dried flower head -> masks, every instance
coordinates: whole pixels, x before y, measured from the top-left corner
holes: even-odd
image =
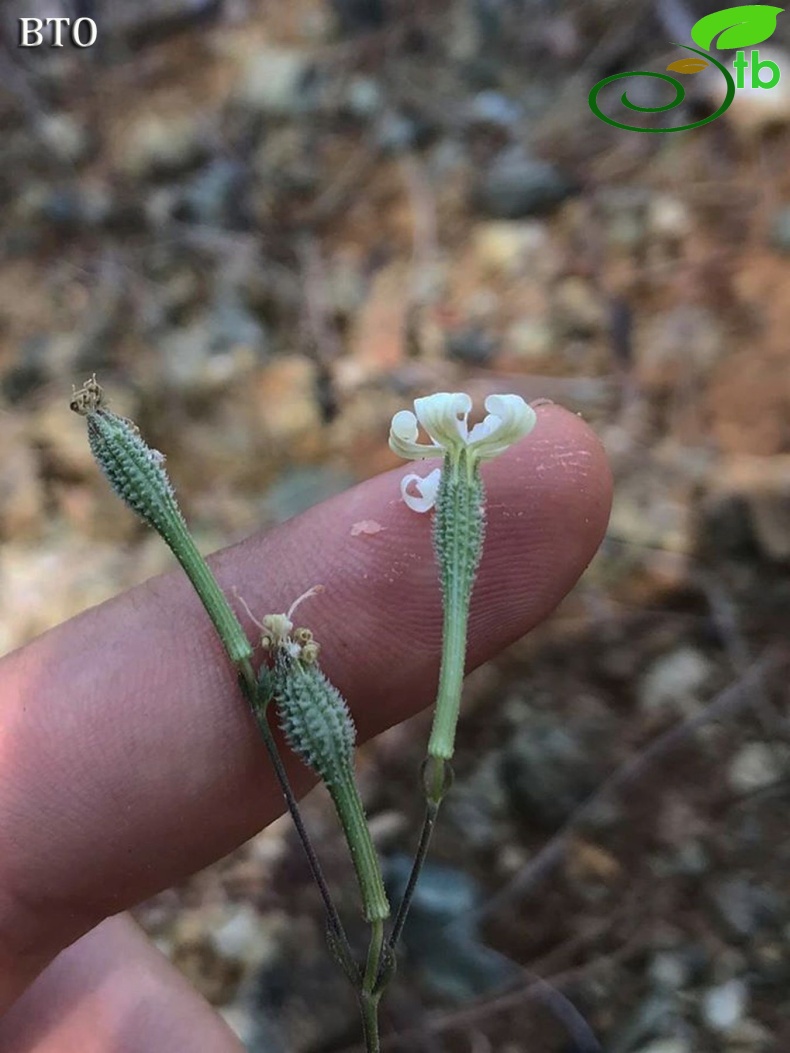
[[[95,374],[91,376],[79,390],[73,386],[72,398],[70,402],[70,409],[82,416],[86,416],[104,405],[104,395],[103,390],[97,382]]]

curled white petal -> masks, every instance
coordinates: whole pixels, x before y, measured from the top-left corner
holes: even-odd
[[[389,439],[389,447],[398,455],[409,460],[430,458],[437,455],[437,447],[433,444],[417,443],[418,431],[417,417],[411,411],[403,410],[394,415],[391,424]]]
[[[417,419],[435,443],[446,449],[460,446],[466,443],[468,434],[467,418],[472,406],[472,400],[467,394],[441,392],[433,395],[416,399],[414,403]]]
[[[415,473],[411,473],[403,477],[400,484],[402,498],[409,508],[417,512],[423,513],[429,511],[435,504],[441,477],[441,468],[436,468],[424,478]],[[417,495],[409,492],[411,486],[418,491]]]
[[[489,395],[484,402],[488,415],[481,424],[475,425],[469,436],[469,446],[480,460],[486,460],[495,457],[527,434],[534,428],[537,418],[534,410],[517,394]]]
[[[478,423],[473,426],[469,433],[468,442],[469,446],[475,446],[482,441],[488,439],[492,434],[496,432],[500,424],[499,418],[489,414],[483,421]]]
[[[405,459],[414,460],[430,458],[446,452],[455,455],[466,448],[473,461],[482,461],[494,458],[531,431],[537,420],[535,412],[520,396],[512,394],[488,396],[485,401],[487,417],[469,430],[468,417],[472,404],[471,398],[465,393],[440,392],[433,395],[416,399],[414,403],[415,413],[405,409],[395,414],[392,420],[389,439],[391,449]],[[417,441],[420,424],[427,433],[431,441],[427,443]]]

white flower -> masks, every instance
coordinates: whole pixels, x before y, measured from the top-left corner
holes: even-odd
[[[409,508],[418,512],[427,512],[434,506],[436,499],[441,476],[441,468],[436,468],[424,478],[415,473],[411,473],[403,477],[400,485],[402,498]],[[418,491],[419,497],[409,492],[411,486]]]
[[[441,393],[414,400],[415,412],[404,410],[395,414],[392,420],[389,439],[390,448],[404,459],[417,460],[466,451],[476,462],[494,458],[532,430],[537,420],[534,410],[518,395],[489,395],[485,401],[487,417],[469,430],[468,417],[473,402],[466,393]],[[427,511],[435,504],[441,470],[437,469],[423,479],[415,474],[406,475],[400,484],[404,501],[416,511]],[[420,424],[427,433],[431,443],[417,442]],[[409,493],[415,488],[420,496]]]
[[[467,419],[472,406],[471,398],[466,393],[438,393],[431,396],[415,399],[415,412],[404,410],[394,414],[388,442],[392,450],[406,459],[418,460],[439,456],[444,451],[467,449],[479,460],[487,460],[495,457],[532,430],[536,422],[536,412],[518,395],[490,395],[485,399],[486,419],[469,429]],[[431,443],[417,443],[419,423],[431,438]]]

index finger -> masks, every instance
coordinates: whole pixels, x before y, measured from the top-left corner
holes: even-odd
[[[0,864],[0,1006],[14,997],[58,951],[103,919],[176,882],[236,847],[282,811],[282,801],[252,719],[240,697],[233,672],[201,606],[182,572],[155,579],[58,627],[0,663],[3,724],[0,733],[0,811],[4,851]],[[255,536],[210,560],[225,590],[237,586],[255,613],[279,612],[317,582],[326,587],[301,613],[322,645],[322,666],[349,700],[362,740],[430,704],[436,690],[441,636],[441,605],[428,519],[409,510],[399,499],[400,468],[359,485],[264,536]],[[488,495],[487,542],[472,602],[468,657],[471,669],[545,618],[577,579],[600,542],[609,513],[610,479],[602,448],[581,420],[554,406],[542,406],[534,433],[483,470]],[[292,757],[291,773],[298,788],[309,786],[309,773]],[[374,534],[353,532],[359,521],[374,521],[382,528]]]

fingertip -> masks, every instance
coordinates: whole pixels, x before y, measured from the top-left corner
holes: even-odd
[[[495,461],[485,466],[483,473],[488,495],[488,519],[486,545],[473,600],[472,617],[478,621],[478,635],[484,646],[479,652],[470,637],[470,653],[474,660],[518,638],[546,617],[571,589],[593,557],[605,533],[611,507],[612,479],[605,451],[592,429],[578,416],[556,404],[537,406],[538,421],[532,432]]]

